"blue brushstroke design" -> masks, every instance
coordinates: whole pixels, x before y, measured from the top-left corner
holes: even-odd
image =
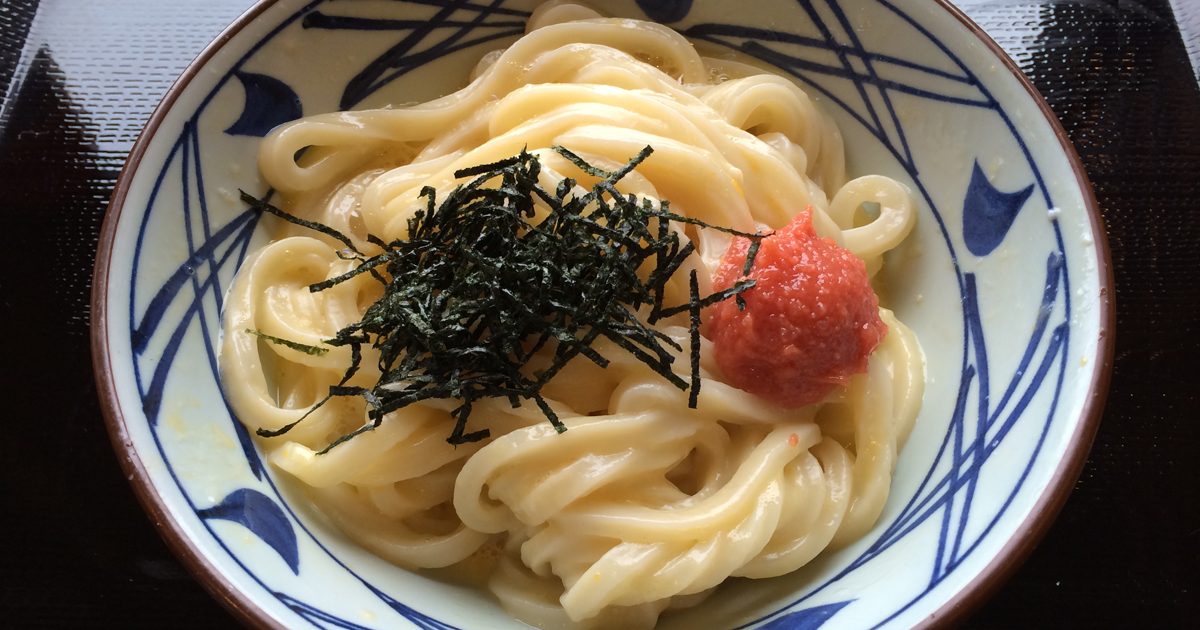
[[[855,600],[849,600],[841,602],[823,605],[788,613],[769,622],[759,627],[759,630],[816,630],[822,626],[840,610]]]
[[[893,153],[920,186],[917,168],[903,127],[893,104],[892,92],[943,103],[995,110],[997,105],[969,73],[964,76],[890,56],[869,51],[856,37],[849,45],[838,41],[811,2],[800,2],[822,37],[811,37],[788,32],[729,24],[702,23],[694,25],[682,32],[686,37],[735,50],[770,63],[799,80],[843,110]],[[879,74],[888,66],[902,67],[922,73],[923,81],[916,83],[889,78]],[[839,94],[815,76],[831,77],[850,81],[854,94]],[[979,96],[952,95],[932,86],[943,86],[947,90],[960,91],[963,85],[970,86]],[[835,2],[828,7],[845,24],[844,15]],[[851,59],[858,60],[866,70],[859,70]],[[832,64],[827,57],[833,52],[837,62]],[[877,106],[872,94],[877,94],[882,108]]]
[[[299,555],[296,535],[290,522],[279,505],[262,493],[254,490],[242,488],[228,495],[218,504],[211,507],[197,510],[197,515],[206,520],[216,519],[234,522],[245,527],[277,552],[295,574],[299,575]]]
[[[218,248],[228,245],[232,241],[236,245],[239,241],[248,240],[256,225],[256,213],[248,211],[236,217],[221,228],[204,243],[193,251],[186,260],[173,271],[171,275],[156,292],[150,302],[142,319],[131,332],[132,348],[136,354],[142,354],[167,314],[167,309],[202,263],[212,255]],[[208,284],[216,280],[216,276],[210,276],[202,288],[207,288]],[[223,263],[233,249],[229,249],[218,263]]]
[[[399,77],[428,63],[457,51],[498,40],[518,37],[524,33],[524,20],[530,13],[501,7],[505,0],[492,0],[487,3],[474,3],[466,0],[410,2],[438,7],[439,11],[426,21],[394,20],[332,15],[317,10],[307,14],[302,23],[303,28],[312,29],[406,32],[405,36],[348,81],[339,102],[339,109],[349,110]],[[459,11],[470,16],[466,19],[453,19]],[[480,30],[491,31],[479,35]],[[522,20],[513,20],[514,15]]]
[[[963,235],[965,243],[972,254],[981,257],[986,256],[996,249],[1003,240],[1013,224],[1017,215],[1034,190],[1033,184],[1013,193],[1002,192],[993,186],[984,173],[976,159],[964,202]]]
[[[183,222],[189,251],[197,252],[196,240],[193,228],[192,214],[199,214],[204,242],[209,243],[213,237],[209,214],[201,156],[200,135],[195,120],[186,123],[184,130],[185,143],[191,146],[192,167],[189,169],[189,156],[186,148],[182,153]],[[222,399],[230,413],[231,422],[250,468],[256,478],[261,479],[263,467],[244,425],[235,419],[227,397],[223,395]],[[215,325],[219,327],[220,315],[223,311],[224,294],[218,278],[223,266],[216,258],[212,250],[207,250],[206,258],[211,280],[208,284],[216,307]],[[203,306],[195,311],[199,321],[207,357],[211,367],[217,364],[214,336],[210,333]],[[251,231],[229,248],[229,255],[238,247],[238,263],[243,258],[250,243]],[[205,292],[197,276],[190,273],[194,297],[202,304]],[[192,183],[196,193],[198,204],[195,213],[190,204]],[[214,384],[224,391],[218,373],[214,371]],[[228,254],[222,260],[229,260]]]
[[[303,17],[302,28],[310,29],[377,31],[396,31],[427,27],[429,22],[424,20],[385,19],[325,14],[320,11],[315,11]],[[525,21],[521,19],[489,22],[485,26],[525,29]],[[471,27],[472,23],[468,21],[458,20],[444,20],[437,25],[441,27]]]
[[[306,603],[296,598],[281,592],[275,592],[274,595],[291,610],[317,628],[338,628],[346,630],[370,630],[370,627],[359,624]]]
[[[411,623],[421,630],[461,630],[457,627],[419,612],[390,596],[372,584],[364,582],[365,586],[390,607]]]
[[[292,88],[279,79],[267,75],[237,71],[234,75],[244,87],[245,101],[242,113],[238,120],[225,130],[225,134],[257,137],[263,137],[273,129],[282,124],[302,117],[303,113],[301,100]]]
[[[692,8],[693,0],[637,0],[637,5],[652,20],[663,23],[670,23],[679,21],[685,18]]]
[[[684,34],[771,61],[843,110],[886,148],[914,180],[917,193],[927,204],[951,256],[963,303],[963,360],[958,402],[940,450],[918,491],[875,544],[838,575],[781,608],[747,624],[792,628],[818,627],[838,610],[787,612],[875,558],[927,521],[941,530],[933,561],[934,571],[921,591],[881,623],[890,623],[931,592],[984,542],[1025,482],[1045,443],[1062,390],[1070,343],[1071,291],[1061,230],[1057,222],[1050,222],[1057,246],[1049,252],[1044,297],[1018,369],[1010,375],[990,372],[980,308],[976,278],[959,267],[960,254],[934,200],[926,189],[890,97],[896,94],[991,111],[1006,125],[1031,168],[1037,191],[1049,207],[1054,205],[1037,164],[1011,118],[962,60],[913,18],[887,0],[874,0],[935,47],[958,69],[948,70],[877,52],[852,36],[846,42],[824,24],[826,12],[845,28],[847,21],[841,0],[797,0],[811,15],[820,4],[818,37],[732,24],[698,24]],[[161,184],[176,159],[186,160],[191,148],[198,194],[193,209],[201,224],[194,228],[185,223],[190,255],[155,293],[139,324],[132,289],[129,305],[132,350],[146,365],[134,360],[134,370],[153,438],[170,475],[215,541],[249,577],[272,593],[304,621],[319,627],[361,628],[357,624],[271,589],[215,532],[207,519],[219,519],[236,492],[219,505],[201,511],[172,467],[158,436],[156,421],[164,386],[185,333],[199,327],[214,377],[218,377],[203,295],[211,293],[219,311],[223,288],[214,270],[241,265],[258,217],[237,216],[228,224],[210,223],[204,196],[195,124],[216,95],[267,42],[298,20],[303,28],[403,32],[410,36],[376,60],[373,75],[355,96],[359,101],[398,77],[446,54],[510,36],[516,30],[512,16],[527,18],[528,12],[504,7],[504,0],[396,0],[446,9],[428,23],[320,14],[316,8],[341,7],[341,2],[315,0],[300,8],[247,51],[202,102],[160,172],[138,234],[131,285],[136,285],[146,229]],[[1051,390],[1051,407],[1040,423],[1041,434],[1020,475],[999,510],[983,514],[972,506],[979,473],[1015,426],[1038,422],[1026,412],[1034,396]],[[329,552],[282,501],[282,509],[296,521],[287,528],[298,527],[327,555],[406,619],[422,628],[441,630],[453,627],[414,610],[378,590]],[[263,472],[248,434],[230,414],[254,473],[278,497],[274,481]],[[854,93],[843,99],[812,78],[817,75],[851,82]],[[157,333],[166,344],[161,353],[149,353],[150,339]],[[176,299],[185,301],[182,317],[166,309]],[[662,11],[669,1],[637,0]],[[989,379],[1004,391],[996,404]],[[967,527],[968,521],[986,524],[981,533]],[[892,77],[890,69],[898,67],[911,72]],[[153,371],[148,384],[142,379],[146,371]],[[922,76],[914,83],[911,71]]]
[[[180,322],[172,332],[153,371],[150,383],[142,392],[143,410],[152,427],[156,425],[167,378],[174,363],[175,357],[191,324],[203,307],[203,295],[193,293],[189,305]],[[242,225],[235,241],[217,262],[222,266],[228,262],[241,245],[240,253],[244,254],[246,245],[251,240],[256,223],[252,221],[242,221],[238,218],[229,225]],[[169,302],[161,304],[162,310],[147,314],[146,321],[160,322]],[[201,284],[200,289],[207,289],[209,285],[219,281],[217,274],[213,273]],[[185,280],[195,270],[185,271],[188,265],[183,265],[171,278],[181,274]],[[130,331],[134,341],[134,350],[138,353],[138,337],[134,336],[135,331]],[[198,249],[188,260],[196,259],[200,254]],[[179,293],[179,287],[165,287],[164,288]],[[209,240],[213,247],[220,243],[212,243],[217,237]],[[142,340],[150,339],[148,335],[143,335]],[[255,214],[247,210],[247,215]],[[206,244],[201,250],[208,249]],[[142,376],[138,373],[139,383]],[[225,233],[224,229],[217,234]]]

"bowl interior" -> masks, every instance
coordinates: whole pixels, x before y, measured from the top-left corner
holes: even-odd
[[[733,3],[641,0],[604,4],[605,13],[667,22],[713,55],[750,55],[796,80],[841,125],[851,174],[883,173],[909,184],[921,207],[917,232],[888,260],[888,297],[898,316],[915,330],[927,355],[927,386],[922,413],[899,459],[890,500],[877,526],[862,539],[780,579],[734,580],[701,606],[663,618],[663,627],[765,624],[867,626],[889,621],[906,626],[925,620],[962,593],[976,592],[1004,566],[1070,486],[1099,414],[1095,391],[1107,354],[1106,258],[1086,182],[1048,113],[1006,62],[955,11],[941,4],[915,0],[832,0],[760,2],[751,13]],[[254,617],[284,623],[392,625],[400,616],[422,627],[518,627],[486,593],[396,568],[347,540],[262,460],[250,438],[222,401],[216,369],[221,301],[243,256],[266,239],[236,191],[264,192],[255,163],[257,142],[271,127],[304,114],[425,101],[459,88],[481,54],[515,40],[535,2],[516,0],[477,4],[435,1],[359,2],[281,0],[257,6],[195,64],[152,119],[119,183],[101,252],[97,290],[97,349],[112,426],[147,506],[165,515],[166,534],[214,587]]]

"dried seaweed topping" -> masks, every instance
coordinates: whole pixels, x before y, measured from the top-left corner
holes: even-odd
[[[582,195],[576,181],[566,178],[551,192],[537,183],[541,167],[537,156],[524,151],[511,158],[455,172],[456,178],[472,178],[439,201],[433,188],[422,189],[423,206],[407,223],[407,238],[386,243],[373,235],[368,240],[381,251],[361,254],[346,236],[327,226],[304,220],[243,192],[242,199],[257,209],[330,236],[348,247],[345,258],[359,261],[351,271],[308,287],[316,293],[368,272],[384,284],[383,293],[358,322],[339,331],[326,345],[352,347],[352,362],[343,378],[309,413],[335,396],[360,396],[368,403],[368,423],[330,443],[321,453],[379,425],[390,412],[427,399],[459,400],[448,442],[458,445],[487,438],[488,430],[467,431],[473,403],[485,398],[504,397],[516,408],[524,399],[533,401],[559,433],[567,429],[539,391],[564,365],[580,356],[604,368],[610,361],[592,347],[599,338],[609,339],[681,390],[690,390],[689,404],[694,407],[699,389],[700,310],[749,289],[755,282],[747,278],[720,292],[701,297],[694,270],[689,279],[689,303],[664,307],[665,286],[694,250],[694,245],[669,227],[673,221],[750,238],[755,245],[763,236],[716,226],[671,212],[669,202],[621,194],[615,186],[653,152],[649,145],[618,170],[604,171],[562,147],[554,150],[599,182]],[[684,380],[671,369],[679,344],[653,326],[659,319],[687,312],[690,329],[690,380]],[[364,344],[378,350],[380,378],[372,388],[346,386],[360,366]],[[534,370],[529,363],[544,348],[551,355],[549,364]],[[275,431],[258,431],[265,436],[285,434],[294,424]],[[756,246],[749,249],[744,271],[751,269]]]

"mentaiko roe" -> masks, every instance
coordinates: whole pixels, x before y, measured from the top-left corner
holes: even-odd
[[[866,372],[868,357],[886,335],[887,327],[879,318],[878,299],[870,285],[864,262],[831,239],[819,237],[813,229],[811,209],[804,210],[783,228],[763,239],[749,276],[757,283],[742,294],[746,308],[741,311],[733,299],[720,302],[706,315],[709,337],[713,341],[716,362],[732,385],[786,407],[798,407],[822,401],[835,387],[843,386],[852,375]],[[721,290],[740,280],[750,243],[746,238],[736,238],[727,250],[714,277],[714,289]]]

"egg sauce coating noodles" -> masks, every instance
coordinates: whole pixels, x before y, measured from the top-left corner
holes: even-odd
[[[543,627],[651,626],[665,609],[695,604],[728,577],[764,578],[793,572],[825,549],[852,542],[873,527],[887,498],[894,461],[920,407],[924,384],[923,355],[911,331],[884,308],[879,311],[889,330],[862,373],[819,405],[784,409],[723,382],[707,339],[701,339],[701,389],[694,410],[684,393],[606,338],[593,346],[611,365],[572,360],[541,392],[569,430],[559,435],[531,402],[514,408],[502,397],[475,402],[472,427],[489,429],[490,439],[456,446],[447,443],[455,401],[429,399],[389,413],[379,427],[318,456],[317,451],[367,421],[366,403],[359,397],[334,397],[284,436],[259,441],[273,465],[297,478],[317,505],[355,541],[404,567],[485,566],[492,591],[515,617]],[[341,230],[363,252],[379,251],[367,238],[402,239],[428,185],[442,198],[461,183],[454,171],[507,158],[526,148],[541,160],[541,184],[552,192],[564,178],[576,179],[582,195],[596,180],[551,148],[559,144],[600,168],[616,169],[649,144],[654,153],[617,186],[622,193],[671,202],[671,211],[742,231],[771,230],[811,206],[816,232],[854,252],[873,276],[913,226],[916,212],[904,185],[875,175],[845,182],[840,132],[792,81],[739,64],[705,59],[679,34],[655,23],[604,18],[580,6],[551,4],[535,13],[526,35],[506,50],[484,57],[467,88],[413,107],[318,115],[279,127],[263,142],[259,164],[266,181],[285,195],[291,213]],[[283,225],[273,241],[247,259],[226,302],[221,368],[226,395],[243,423],[253,429],[277,430],[295,422],[340,381],[352,356],[345,346],[318,353],[263,341],[245,329],[315,347],[357,321],[381,293],[380,284],[367,273],[314,294],[307,286],[349,272],[357,263],[338,255],[345,245],[295,225]],[[669,283],[667,301],[687,304],[689,273],[696,270],[704,294],[731,238],[725,232],[672,225],[697,248]],[[688,313],[655,324],[681,347],[673,370],[690,378]],[[374,349],[364,345],[361,368],[348,384],[370,388],[380,376]]]

